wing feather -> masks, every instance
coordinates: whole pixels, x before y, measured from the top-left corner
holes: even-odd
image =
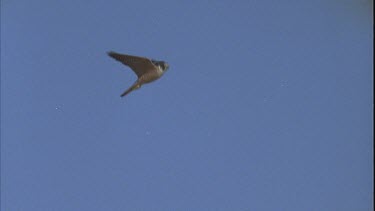
[[[123,54],[121,54],[111,51],[112,52],[108,52],[108,55],[118,61],[130,67],[135,73],[138,77],[138,78],[145,74],[146,73],[155,69],[156,68],[155,66],[150,59],[144,57],[140,57]]]

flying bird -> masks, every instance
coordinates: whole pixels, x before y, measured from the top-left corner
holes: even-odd
[[[136,82],[124,92],[120,96],[122,97],[139,88],[144,84],[149,83],[156,80],[162,76],[166,71],[169,67],[168,63],[161,61],[153,60],[148,58],[129,55],[116,53],[117,52],[109,51],[108,55],[118,61],[131,68],[137,76],[138,78]]]

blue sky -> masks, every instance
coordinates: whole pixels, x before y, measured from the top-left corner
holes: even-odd
[[[1,210],[49,211],[116,210],[286,210],[290,211],[313,210],[373,210],[373,177],[373,118],[373,57],[372,0],[263,1],[71,1],[23,0],[15,1],[1,0]],[[136,75],[129,69],[105,55],[109,50],[167,61],[171,67],[159,81],[146,85],[122,99],[119,95],[136,80]]]

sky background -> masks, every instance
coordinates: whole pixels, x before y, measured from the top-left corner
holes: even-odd
[[[126,1],[101,1],[1,0],[1,210],[17,211],[186,210],[272,210],[367,211],[373,209],[373,129],[373,47],[373,2],[368,0],[263,1],[259,0],[243,1]],[[167,61],[170,65],[168,72],[159,80],[121,98],[120,94],[136,80],[136,76],[130,69],[105,55],[109,50]]]

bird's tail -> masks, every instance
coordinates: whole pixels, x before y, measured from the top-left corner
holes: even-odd
[[[121,94],[121,97],[123,97],[130,93],[131,92],[139,88],[140,88],[140,84],[137,82],[135,83],[129,88],[124,92]]]

